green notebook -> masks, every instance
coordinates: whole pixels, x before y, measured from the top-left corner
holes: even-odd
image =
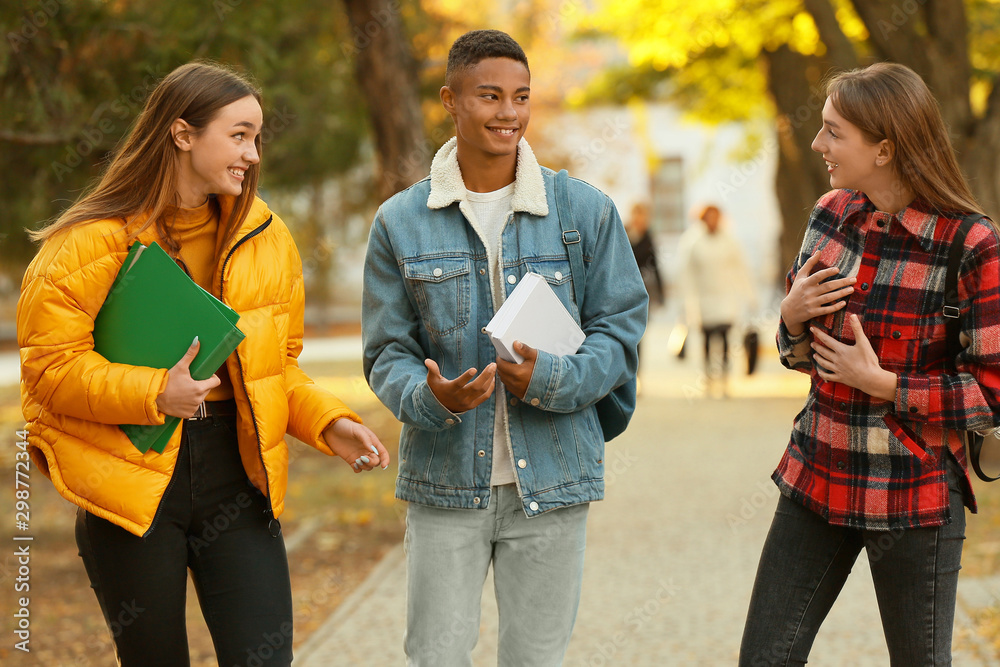
[[[191,377],[199,381],[212,376],[246,336],[236,327],[239,315],[193,281],[167,253],[155,243],[145,246],[135,242],[131,248],[96,319],[93,333],[95,350],[111,362],[158,368],[172,368],[190,347],[195,335],[200,339],[200,350],[190,366]],[[161,454],[180,421],[179,417],[167,416],[164,425],[121,425],[122,429],[136,447],[145,454],[150,448]]]

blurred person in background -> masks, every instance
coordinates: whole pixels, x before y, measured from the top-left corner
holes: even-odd
[[[650,220],[650,208],[646,202],[639,202],[633,205],[626,228],[630,244],[646,290],[649,297],[649,316],[651,317],[655,306],[662,307],[666,301],[663,281],[658,267],[656,249],[652,234],[649,228]],[[639,371],[641,374],[641,342],[639,348],[640,362]]]
[[[729,231],[719,208],[712,203],[700,209],[697,223],[684,232],[678,246],[679,273],[685,313],[689,332],[700,328],[703,335],[706,395],[727,397],[730,362],[730,331],[745,315],[756,310],[756,296],[741,244]]]

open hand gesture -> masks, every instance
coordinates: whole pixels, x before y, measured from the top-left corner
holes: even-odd
[[[453,413],[461,413],[476,407],[490,397],[495,388],[496,364],[491,362],[476,378],[477,369],[470,368],[457,378],[453,380],[448,380],[442,376],[438,365],[434,360],[427,358],[424,363],[428,370],[427,383],[437,399],[444,407]]]

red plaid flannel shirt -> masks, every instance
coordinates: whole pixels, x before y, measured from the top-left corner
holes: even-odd
[[[781,322],[776,340],[783,365],[811,375],[812,383],[806,404],[795,419],[789,444],[773,478],[783,493],[837,525],[876,530],[942,525],[950,520],[945,458],[952,454],[964,471],[965,505],[977,511],[966,462],[963,430],[987,431],[1000,423],[1000,239],[988,219],[974,225],[966,239],[959,279],[963,350],[957,357],[956,373],[947,362],[943,303],[948,251],[961,218],[937,214],[919,200],[895,215],[879,212],[863,193],[837,189],[823,196],[813,210],[799,255],[785,283],[788,288],[801,264],[819,249],[822,264],[839,267],[842,276],[856,275],[857,281],[844,309],[811,322],[847,344],[855,340],[846,316],[857,313],[882,367],[899,375],[895,404],[876,398],[840,383],[823,381],[813,368],[809,332],[793,338]]]

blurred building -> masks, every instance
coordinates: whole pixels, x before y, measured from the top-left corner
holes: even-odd
[[[708,125],[686,120],[677,108],[661,103],[607,106],[569,112],[553,110],[548,105],[534,110],[526,137],[543,165],[564,169],[610,194],[623,218],[637,201],[649,202],[660,269],[667,284],[668,306],[659,317],[675,317],[678,304],[669,296],[677,272],[676,251],[680,234],[697,220],[692,210],[711,202],[720,207],[733,234],[741,241],[762,307],[772,306],[784,272],[776,265],[780,219],[774,188],[777,143],[771,128],[754,132],[739,124]],[[307,323],[318,325],[357,321],[360,311],[364,250],[371,213],[345,212],[348,194],[364,188],[363,180],[370,177],[371,163],[365,163],[340,180],[327,184],[321,199],[323,214],[317,215],[315,193],[290,193],[270,201],[288,219],[338,221],[318,228],[319,235],[298,239],[307,281]],[[317,282],[326,283],[325,291]]]
[[[671,105],[661,103],[587,109],[548,117],[534,116],[528,137],[543,164],[563,169],[609,193],[623,217],[638,200],[650,203],[652,214],[651,227],[657,242],[658,260],[668,282],[676,277],[675,255],[680,234],[697,220],[693,210],[712,202],[722,210],[729,228],[742,243],[763,307],[781,283],[784,270],[777,266],[777,252],[781,221],[774,186],[777,152],[776,138],[771,128],[755,134],[741,124],[705,125],[682,118],[681,112]]]

